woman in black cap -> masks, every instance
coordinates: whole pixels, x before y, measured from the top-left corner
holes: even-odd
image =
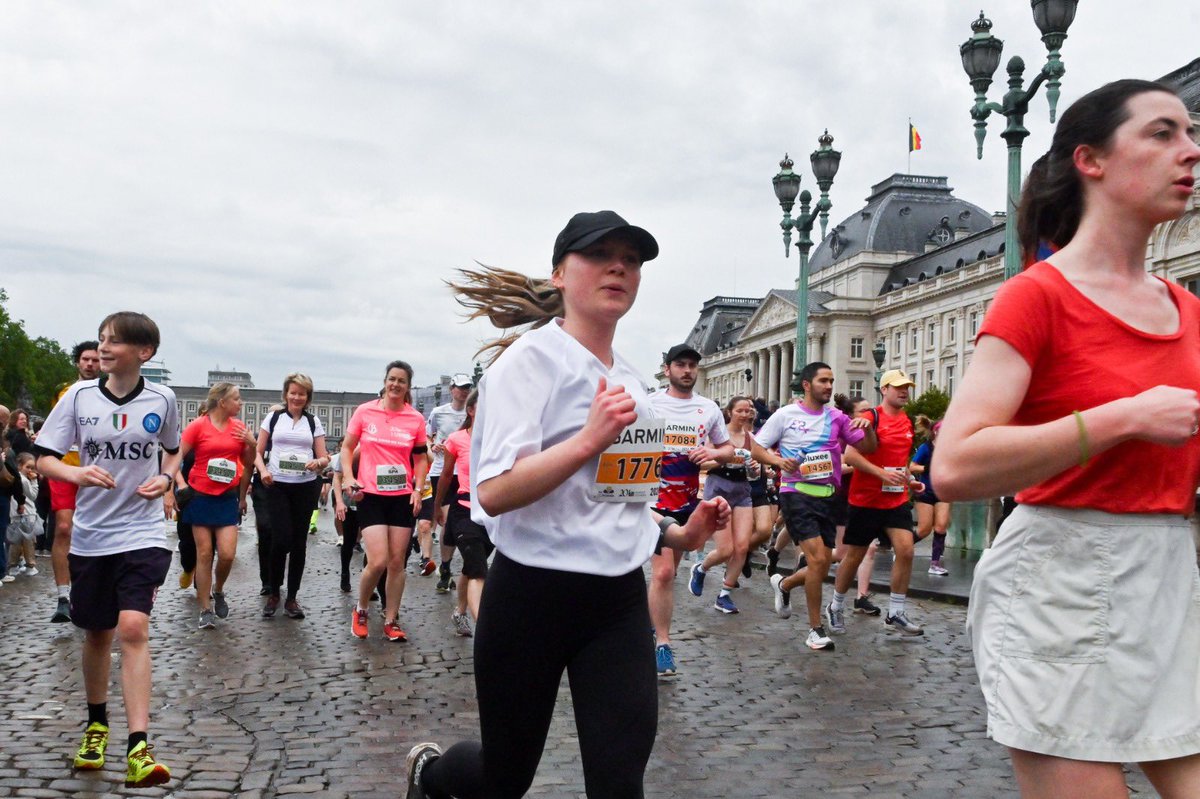
[[[654,742],[657,720],[657,688],[643,564],[662,545],[691,550],[729,520],[728,504],[720,499],[702,503],[685,527],[656,519],[648,508],[658,489],[657,464],[662,452],[662,420],[649,415],[646,395],[635,368],[612,349],[617,324],[636,299],[643,263],[659,253],[654,237],[610,211],[575,215],[555,241],[552,278],[540,281],[498,268],[464,273],[457,297],[476,316],[487,316],[500,328],[531,325],[529,332],[493,343],[499,353],[480,384],[470,469],[473,516],[484,524],[497,550],[483,597],[475,640],[475,668],[482,741],[457,743],[443,754],[435,744],[419,744],[408,755],[408,797],[521,797],[531,785],[546,739],[563,670],[568,671],[588,797],[643,797],[643,774]]]

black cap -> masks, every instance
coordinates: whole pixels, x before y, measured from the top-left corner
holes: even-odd
[[[557,265],[567,253],[581,250],[612,232],[623,231],[630,235],[639,251],[643,262],[652,260],[658,255],[659,249],[656,241],[650,233],[643,229],[629,224],[620,216],[610,209],[594,212],[583,212],[575,214],[556,238],[553,252],[552,265]]]
[[[669,349],[664,357],[663,364],[669,364],[678,359],[685,356],[690,356],[697,361],[701,360],[701,354],[694,348],[686,344],[678,344]]]

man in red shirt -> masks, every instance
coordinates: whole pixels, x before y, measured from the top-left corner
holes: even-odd
[[[838,568],[833,601],[824,609],[829,632],[845,633],[843,614],[847,595],[854,577],[872,540],[891,545],[895,556],[892,569],[890,603],[884,623],[908,635],[922,635],[923,629],[909,620],[905,612],[905,601],[911,575],[914,543],[912,514],[909,499],[909,487],[921,487],[913,482],[908,470],[913,447],[913,426],[903,409],[914,383],[902,370],[889,370],[882,375],[880,382],[882,405],[865,413],[874,415],[878,445],[871,455],[863,455],[850,446],[846,450],[845,461],[855,468],[850,482],[848,519],[844,540],[848,551]]]

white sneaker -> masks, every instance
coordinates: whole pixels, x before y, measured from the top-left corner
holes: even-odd
[[[928,574],[938,576],[945,576],[949,574],[948,570],[941,565],[939,561],[931,561],[930,565],[928,569]]]
[[[910,635],[923,635],[924,629],[909,620],[905,612],[903,611],[894,615],[888,613],[885,617],[885,624],[889,625],[903,633]]]
[[[815,628],[811,629],[806,640],[806,645],[810,648],[816,650],[835,650],[835,645],[831,638],[827,635],[823,626],[820,626]]]
[[[11,573],[6,573],[1,579],[0,577],[0,582],[9,583],[14,582],[17,578]]]
[[[779,574],[771,575],[770,582],[774,595],[774,608],[777,615],[781,618],[789,618],[791,614],[790,601],[790,592],[782,589],[781,584],[783,580],[783,575]]]
[[[25,576],[35,576],[40,572],[35,566],[27,566],[24,571]]]
[[[468,616],[467,614],[455,612],[452,615],[452,621],[455,628],[456,635],[463,637],[472,637],[473,633]]]

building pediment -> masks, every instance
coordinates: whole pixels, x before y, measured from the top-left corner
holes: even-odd
[[[782,324],[795,324],[797,311],[795,304],[776,294],[770,294],[750,318],[740,337],[742,340],[777,329]]]

